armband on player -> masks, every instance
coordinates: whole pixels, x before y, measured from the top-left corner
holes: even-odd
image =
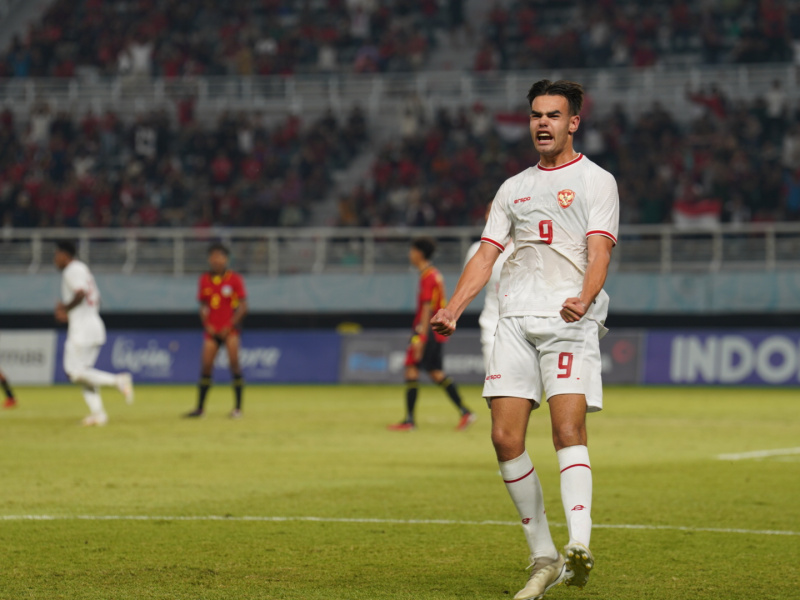
[[[426,343],[428,338],[427,335],[421,334],[415,334],[411,339],[411,343],[414,344],[420,343],[424,344]]]

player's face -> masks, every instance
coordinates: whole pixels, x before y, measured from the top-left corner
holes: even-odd
[[[531,107],[530,122],[530,130],[535,149],[543,157],[555,157],[566,151],[572,151],[572,135],[578,128],[580,120],[579,115],[570,115],[569,104],[565,97],[552,95],[543,95],[535,97]]]
[[[227,269],[228,259],[227,255],[221,251],[215,250],[209,254],[208,260],[211,270],[216,273],[223,273]]]
[[[415,247],[411,246],[409,250],[409,262],[415,267],[419,265],[424,259],[421,251]]]

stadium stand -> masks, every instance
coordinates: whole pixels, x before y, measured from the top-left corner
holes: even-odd
[[[35,107],[27,123],[15,123],[15,114],[8,108],[0,114],[0,222],[10,227],[209,226],[296,226],[304,223],[313,201],[325,197],[332,170],[345,168],[368,138],[365,117],[357,106],[341,120],[330,112],[306,125],[292,115],[270,128],[255,114],[222,112],[213,127],[201,128],[187,108],[174,125],[163,110],[141,114],[127,123],[111,111],[99,116],[89,112],[77,120],[65,112],[51,112],[46,102]]]
[[[332,0],[281,2],[273,0],[190,3],[180,0],[56,0],[27,34],[15,38],[0,64],[0,144],[0,223],[7,227],[264,226],[334,225],[349,226],[473,226],[481,222],[483,206],[504,178],[535,161],[525,130],[521,101],[533,76],[569,76],[585,83],[591,94],[577,146],[619,177],[625,223],[704,223],[797,220],[800,213],[800,128],[796,105],[798,75],[789,66],[800,35],[800,7],[768,0],[757,3],[611,0],[590,3],[568,0],[555,6],[535,0],[493,2]],[[469,45],[454,43],[465,71],[428,71],[438,44],[469,28],[464,15],[480,5],[486,18]],[[708,64],[785,61],[761,67]],[[562,69],[586,66],[582,71],[521,71],[532,68]]]
[[[509,3],[494,2],[482,33],[484,42],[473,66],[477,70],[508,69],[609,67],[645,67],[657,64],[696,64],[774,62],[792,60],[800,36],[800,9],[795,4],[771,0],[756,2],[689,2],[685,0],[659,0],[646,2],[634,0],[577,1],[561,2],[555,5],[537,0],[517,0]]]
[[[342,69],[363,72],[407,71],[422,68],[439,30],[446,30],[455,22],[450,11],[444,10],[436,0],[379,2],[367,0],[330,0],[323,2],[282,2],[278,0],[239,0],[195,3],[179,0],[56,0],[24,39],[17,37],[1,63],[1,76],[30,77],[73,77],[80,68],[98,75],[134,74],[138,76],[227,75],[284,75],[302,72],[326,73]]]
[[[714,86],[686,94],[695,107],[693,119],[683,124],[658,101],[634,119],[619,108],[587,120],[578,134],[576,147],[618,176],[624,223],[784,221],[800,218],[800,116],[789,109],[787,96],[778,80],[764,95],[751,102],[733,102]],[[359,185],[353,193],[340,199],[339,224],[366,226],[427,226],[476,225],[482,223],[484,208],[503,180],[537,161],[528,138],[526,119],[507,121],[513,115],[489,115],[480,103],[453,111],[441,107],[429,123],[422,125],[422,116],[410,109],[405,114],[402,139],[386,144],[377,155],[372,171],[373,189]]]

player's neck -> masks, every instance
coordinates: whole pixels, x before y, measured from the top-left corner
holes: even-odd
[[[432,266],[432,263],[428,261],[421,262],[417,267],[420,273],[422,273],[427,269]]]
[[[572,161],[580,155],[578,154],[571,145],[557,155],[550,157],[540,155],[539,165],[545,168],[556,168],[564,165]]]

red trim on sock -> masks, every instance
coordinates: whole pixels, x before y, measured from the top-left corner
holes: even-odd
[[[517,479],[511,480],[504,480],[504,483],[508,484],[510,483],[514,483],[522,480],[526,478],[531,475],[534,472],[535,468],[534,466],[528,473],[521,477]]]
[[[586,464],[574,464],[567,467],[566,467],[559,472],[564,473],[565,471],[574,467],[584,467],[590,470],[592,470],[590,466]]]

